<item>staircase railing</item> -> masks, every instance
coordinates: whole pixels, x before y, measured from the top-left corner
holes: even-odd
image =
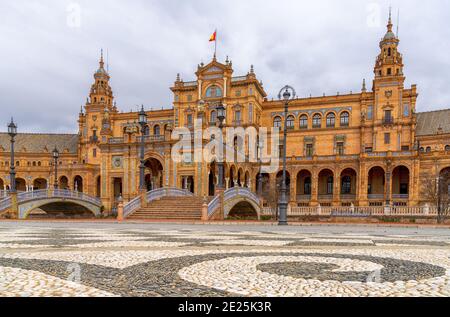
[[[174,188],[159,188],[148,192],[146,196],[147,202],[150,202],[161,198],[170,196],[171,197],[191,197],[195,195],[189,191],[184,189]]]
[[[127,217],[136,211],[141,208],[142,204],[141,203],[141,196],[138,196],[123,206],[123,215],[125,219]]]
[[[235,187],[230,189],[229,189],[224,192],[224,200],[226,201],[232,199],[237,196],[245,197],[258,203],[259,205],[260,200],[258,196],[249,189],[247,188],[239,187]]]
[[[212,217],[216,211],[220,208],[220,196],[216,196],[208,205],[208,218]]]
[[[4,199],[0,200],[0,212],[5,210],[11,207],[11,197],[6,197],[8,198],[2,198]]]

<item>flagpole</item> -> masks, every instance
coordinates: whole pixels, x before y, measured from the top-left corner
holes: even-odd
[[[217,49],[217,28],[215,31],[216,35],[215,42],[215,49],[214,56],[216,59]]]

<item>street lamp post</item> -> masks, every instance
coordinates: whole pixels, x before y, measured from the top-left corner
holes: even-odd
[[[259,172],[257,178],[257,192],[259,197],[262,197],[262,148],[263,146],[262,141],[258,140],[257,145],[257,151],[259,168]]]
[[[147,115],[144,109],[143,104],[139,113],[139,124],[141,127],[141,133],[140,154],[140,165],[139,170],[140,168],[139,188],[141,192],[142,192],[146,191],[145,184],[145,133],[147,125]]]
[[[59,153],[58,149],[55,147],[52,154],[53,154],[54,163],[55,167],[54,174],[54,189],[57,190],[58,188],[58,180],[57,167],[58,163]]]
[[[11,216],[15,219],[18,214],[18,204],[17,197],[16,180],[15,176],[16,174],[15,167],[14,148],[15,138],[17,134],[17,126],[14,122],[12,117],[11,121],[8,127],[8,133],[11,139],[10,142],[11,142],[10,173],[10,184],[11,206]]]
[[[223,178],[224,180],[224,164],[223,159],[224,161],[224,155],[223,151],[221,151],[221,157],[219,157],[218,162],[218,172],[219,176],[218,189],[223,189],[224,187]],[[223,124],[225,119],[225,109],[224,107],[221,103],[217,108],[217,117],[219,120],[219,128],[221,132],[221,134],[224,126]],[[222,144],[219,145],[222,146],[222,149],[223,149],[223,135],[221,139],[222,140]]]
[[[13,120],[13,118],[11,118],[11,122],[8,126],[8,133],[11,139],[10,141],[11,145],[10,168],[10,191],[11,193],[15,193],[17,192],[16,187],[16,181],[15,174],[16,176],[15,167],[14,149],[15,137],[17,134],[17,127]]]
[[[284,102],[284,115],[283,148],[283,171],[281,189],[281,196],[278,204],[279,216],[279,225],[282,226],[288,225],[287,216],[287,211],[288,203],[287,199],[286,170],[286,155],[287,133],[287,127],[288,107],[290,99],[295,97],[296,94],[294,89],[290,86],[287,85],[281,89],[279,95],[279,99],[283,98]]]

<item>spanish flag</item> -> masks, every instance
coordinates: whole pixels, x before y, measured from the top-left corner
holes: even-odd
[[[209,42],[215,42],[216,40],[217,35],[217,31],[215,31],[211,36],[209,40]]]

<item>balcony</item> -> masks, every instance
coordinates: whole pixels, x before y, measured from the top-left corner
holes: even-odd
[[[297,201],[310,201],[311,199],[311,195],[297,195]]]
[[[118,138],[110,138],[108,142],[110,144],[120,144],[124,143],[124,138],[116,137]]]
[[[394,123],[394,118],[392,117],[384,117],[382,121],[383,124],[386,125],[393,125]]]
[[[320,201],[332,201],[333,199],[333,194],[321,194],[323,195],[318,195],[319,202]]]
[[[98,143],[99,141],[99,140],[98,136],[92,136],[89,138],[89,142],[92,143]]]
[[[162,142],[166,140],[165,136],[163,135],[147,135],[149,136],[144,136],[144,142]],[[142,137],[137,136],[139,137],[136,138],[138,142],[140,142],[142,141]]]
[[[384,194],[368,194],[368,199],[371,200],[384,200]]]
[[[356,194],[341,194],[340,196],[341,200],[346,201],[355,201],[356,199]]]
[[[409,194],[393,194],[392,197],[394,199],[405,200],[409,199]]]

